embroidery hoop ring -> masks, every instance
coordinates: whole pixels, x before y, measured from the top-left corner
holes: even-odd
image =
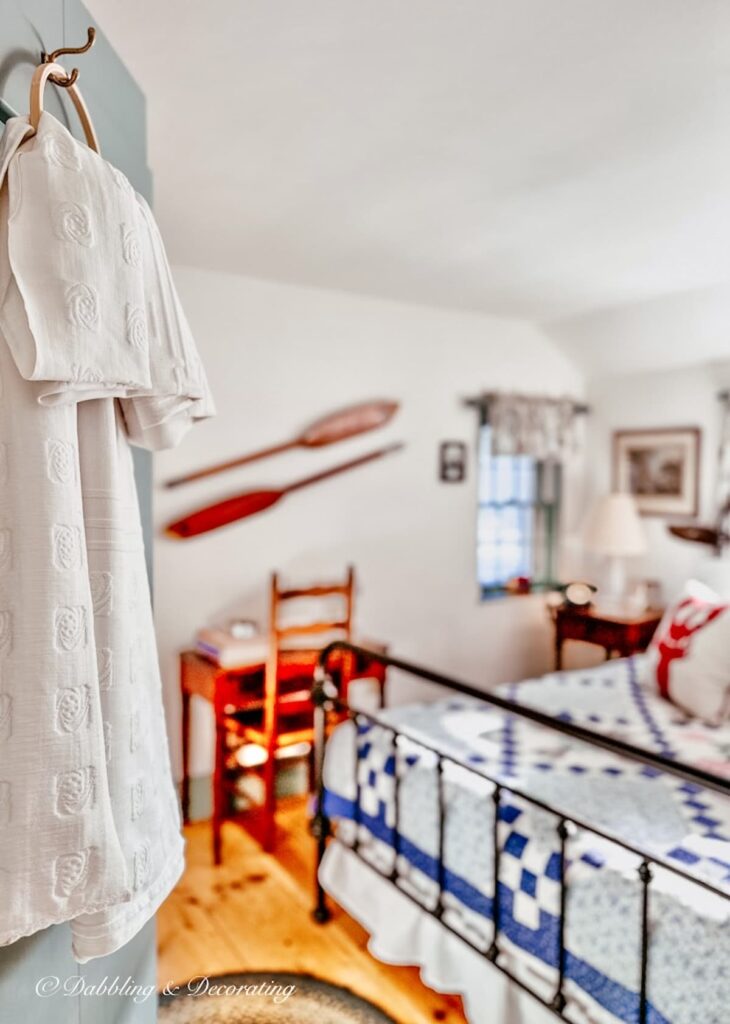
[[[69,75],[61,65],[51,62],[41,64],[36,67],[31,81],[29,122],[32,129],[32,134],[36,134],[44,108],[43,101],[45,85],[51,75],[65,81],[63,86],[70,95],[81,124],[87,144],[95,153],[100,153],[99,142],[87,107],[80,92],[75,84],[75,80],[69,82]]]

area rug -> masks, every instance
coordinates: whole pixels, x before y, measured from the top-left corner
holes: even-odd
[[[379,1008],[345,989],[307,975],[280,973],[263,974],[247,972],[195,979],[178,986],[168,986],[168,993],[159,995],[158,1024],[397,1024]]]

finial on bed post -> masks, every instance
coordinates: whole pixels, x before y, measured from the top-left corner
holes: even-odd
[[[311,690],[311,698],[315,708],[323,706],[327,700],[326,687],[328,677],[324,665],[320,663],[315,666],[313,677],[313,684]]]

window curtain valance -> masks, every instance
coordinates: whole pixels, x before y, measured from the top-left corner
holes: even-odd
[[[566,461],[578,448],[579,438],[577,426],[579,417],[588,411],[587,407],[568,397],[549,397],[502,392],[487,393],[469,403],[480,407],[482,424],[491,427],[491,444],[493,455],[529,455],[540,460]]]

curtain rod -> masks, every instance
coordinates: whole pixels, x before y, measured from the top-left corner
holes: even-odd
[[[504,394],[513,394],[508,392],[484,392],[477,396],[465,398],[464,405],[480,408],[488,404]],[[518,394],[514,394],[513,397],[524,400],[539,400],[549,404],[560,404],[566,399],[554,397]],[[573,413],[576,415],[584,415],[589,414],[591,410],[588,404],[575,401],[573,404]]]
[[[491,391],[493,392],[485,392],[477,396],[465,398],[463,401],[465,405],[478,408],[482,407],[500,396],[499,392]],[[515,398],[529,400],[537,398],[542,401],[552,404],[560,404],[564,399],[547,396],[535,396],[519,394],[514,394]],[[573,404],[573,411],[575,415],[585,415],[591,413],[591,408],[588,404],[575,401]],[[724,403],[730,404],[730,389],[723,389],[717,393],[717,400]]]

